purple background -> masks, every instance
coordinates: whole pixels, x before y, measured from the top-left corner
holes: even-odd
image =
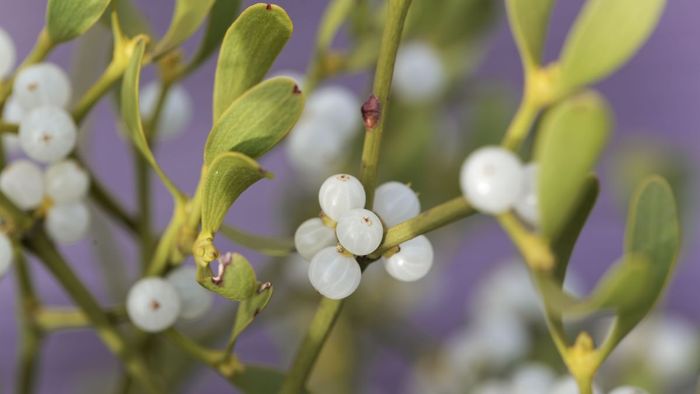
[[[630,63],[599,86],[614,108],[617,119],[616,137],[606,153],[603,168],[610,162],[623,136],[638,135],[652,136],[693,158],[693,168],[699,168],[700,139],[696,129],[700,122],[700,54],[697,44],[700,33],[700,2],[693,0],[672,0],[669,4],[658,28],[648,43]],[[116,363],[92,333],[79,332],[58,334],[48,339],[41,370],[43,376],[39,392],[69,393],[89,374],[99,380],[99,373],[114,367]],[[214,66],[212,60],[184,83],[197,104],[190,132],[178,140],[161,144],[157,153],[166,172],[176,174],[175,181],[186,190],[192,191],[198,178],[202,144],[210,127],[210,105]],[[584,233],[573,262],[574,268],[591,284],[620,253],[625,212],[619,208],[605,182],[611,179],[603,174],[603,194]],[[130,152],[116,132],[108,103],[102,103],[95,110],[88,125],[91,136],[87,143],[90,162],[111,190],[130,207],[134,206]],[[478,277],[493,261],[513,255],[513,249],[500,231],[494,225],[486,225],[483,230],[463,240],[454,258],[439,262],[449,268],[450,274],[445,276],[445,294],[465,299]],[[257,184],[237,202],[231,215],[232,221],[254,231],[273,234],[282,232],[282,212],[276,210],[277,198],[291,184],[283,180],[290,175],[283,154],[276,152],[266,157],[262,163],[277,175],[276,180]],[[697,307],[700,247],[694,229],[697,217],[683,218],[688,227],[681,264],[663,307],[682,313],[700,323],[700,311]],[[291,0],[278,3],[287,10],[295,24],[293,37],[276,64],[275,69],[304,70],[317,24],[326,2],[317,0]],[[0,26],[14,35],[20,58],[27,54],[43,23],[44,0],[0,0]],[[487,41],[488,52],[479,72],[483,78],[503,81],[517,91],[521,82],[519,60],[508,29],[502,17]],[[15,304],[13,282],[9,277],[0,283],[0,371],[0,391],[11,392],[17,337],[14,314]],[[97,245],[86,242],[64,249],[80,275],[103,300],[108,300],[102,277],[92,257]],[[547,53],[553,59],[582,1],[562,1],[556,10]],[[171,14],[172,2],[164,0],[138,1],[159,33],[164,32]],[[272,362],[281,366],[287,363],[265,354],[269,346],[263,334],[250,336],[239,348],[246,359]],[[43,270],[36,269],[38,287],[43,299],[57,305],[69,303],[67,297]],[[462,319],[458,314],[427,310],[426,317],[431,334],[438,335],[448,331]],[[387,358],[388,367],[367,377],[390,391],[391,383],[405,373],[395,355]],[[135,274],[135,252],[122,234],[118,246],[124,254],[124,267],[130,276]],[[171,208],[167,194],[159,186],[156,207],[159,225],[164,225]],[[69,68],[74,44],[60,47],[49,59]],[[205,379],[198,382],[197,389],[226,387],[208,371]],[[366,94],[366,78],[352,79],[352,86],[361,96]],[[698,184],[698,173],[693,173],[694,184]],[[94,68],[99,69],[103,64],[96,62]]]

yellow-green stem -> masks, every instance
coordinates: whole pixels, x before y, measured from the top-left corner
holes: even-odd
[[[85,92],[72,111],[72,115],[76,123],[79,125],[94,106],[121,78],[125,70],[125,66],[113,60],[105,71],[95,83]]]
[[[34,312],[39,306],[38,299],[34,290],[28,265],[22,253],[19,245],[15,244],[13,246],[18,288],[19,331],[21,335],[17,367],[17,392],[23,394],[28,394],[33,392],[39,363],[43,336],[41,331],[34,318]]]
[[[525,94],[516,113],[507,130],[503,140],[502,145],[508,149],[517,152],[525,139],[526,139],[530,131],[540,109],[540,107],[532,102]]]

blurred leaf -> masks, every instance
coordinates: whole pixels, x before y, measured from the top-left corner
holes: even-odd
[[[554,4],[554,0],[507,0],[506,3],[510,25],[514,37],[524,64],[529,68],[540,65],[541,61],[542,53],[546,38],[550,15]]]
[[[243,331],[250,326],[259,313],[265,309],[271,299],[273,292],[272,286],[268,283],[258,283],[257,286],[258,291],[252,296],[239,304],[230,340],[229,341],[234,343]]]
[[[317,48],[324,50],[329,48],[338,31],[347,18],[354,7],[357,0],[332,0],[327,7],[321,20],[317,35]]]
[[[257,162],[241,153],[235,152],[221,153],[206,169],[202,201],[202,233],[215,233],[219,228],[228,210],[241,193],[257,181],[269,175],[261,168]]]
[[[293,29],[292,23],[285,11],[278,6],[260,3],[247,8],[236,20],[227,31],[222,43],[218,60],[215,78],[213,106],[213,120],[215,124],[232,103],[247,90],[262,80],[277,56],[290,37]]]
[[[68,41],[82,34],[98,21],[111,0],[49,0],[47,5],[46,18],[47,29],[50,38],[53,43],[59,43]]]
[[[209,14],[209,18],[204,35],[196,54],[188,67],[191,69],[195,68],[208,59],[219,46],[225,35],[227,30],[236,18],[240,6],[241,0],[215,0],[213,5]]]
[[[230,261],[225,264],[220,263],[219,271],[215,275],[209,266],[203,267],[197,264],[197,282],[205,288],[226,298],[235,301],[242,301],[248,299],[254,295],[256,291],[257,282],[255,272],[245,257],[236,253],[232,253]],[[214,277],[218,277],[218,281],[214,281]]]
[[[597,81],[609,75],[630,59],[648,38],[654,29],[663,11],[666,0],[588,0],[583,8],[565,42],[560,60],[560,89],[563,94]]]
[[[235,374],[232,380],[233,384],[244,394],[278,393],[282,386],[285,376],[282,372],[264,367],[246,365],[242,371]],[[302,393],[308,393],[305,389]]]
[[[122,25],[124,33],[128,36],[131,37],[141,34],[150,35],[152,30],[146,17],[136,6],[134,6],[131,0],[112,0],[111,2],[112,6],[118,15]]]
[[[122,52],[131,54],[128,66],[123,77],[121,91],[121,111],[123,120],[125,124],[127,133],[130,139],[153,169],[170,192],[175,200],[181,199],[181,194],[177,188],[165,174],[157,162],[150,148],[143,128],[139,106],[139,90],[140,74],[145,48],[146,41],[144,36],[138,36],[131,42],[127,44],[133,46],[132,50]]]
[[[260,236],[251,234],[237,228],[230,226],[223,225],[220,229],[220,233],[239,245],[251,249],[268,256],[279,257],[283,257],[293,253],[295,249],[294,240],[290,239],[269,237]]]
[[[304,107],[304,97],[293,79],[285,77],[276,77],[258,84],[234,101],[229,107],[218,119],[210,133],[205,146],[204,159],[207,165],[222,152],[233,151],[241,152],[253,158],[258,157],[271,149],[285,137],[300,117]]]
[[[611,126],[611,115],[603,98],[594,92],[586,92],[566,100],[550,110],[544,117],[537,138],[535,149],[535,157],[538,164],[538,194],[542,233],[551,240],[559,234],[577,204],[587,177],[594,167],[607,141]]]
[[[208,14],[215,0],[176,0],[175,6],[170,25],[167,31],[156,47],[156,53],[164,53],[180,45],[189,37],[196,32]]]

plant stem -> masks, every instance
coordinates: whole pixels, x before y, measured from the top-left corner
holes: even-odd
[[[553,269],[555,264],[554,257],[550,249],[547,241],[542,237],[527,230],[511,211],[498,216],[498,220],[504,230],[505,230],[519,250],[527,264],[534,270],[539,271],[549,271]]]
[[[83,284],[81,280],[77,277],[49,239],[43,230],[37,230],[32,237],[25,239],[26,246],[38,257],[90,320],[101,339],[110,350],[121,359],[127,370],[140,385],[146,393],[158,393],[159,391],[153,380],[153,376],[148,370],[144,361],[138,354],[134,353],[126,341],[112,325],[108,316]]]
[[[132,150],[135,168],[136,188],[138,211],[137,225],[140,243],[140,251],[142,270],[145,270],[150,259],[153,245],[152,227],[151,220],[151,194],[149,165],[145,158],[143,158],[139,150],[134,146]]]
[[[32,393],[34,389],[35,378],[40,357],[43,335],[34,317],[34,312],[38,306],[38,300],[31,281],[31,275],[25,259],[18,244],[13,246],[14,254],[15,258],[18,289],[19,313],[19,318],[21,338],[17,371],[17,392],[24,394]]]
[[[120,80],[126,68],[124,64],[118,63],[117,64],[114,59],[97,81],[87,90],[73,109],[72,114],[76,124],[81,124],[85,117],[99,100],[113,87],[116,82]]]
[[[534,104],[532,100],[529,99],[526,92],[514,117],[509,126],[501,145],[513,151],[518,151],[523,142],[529,133],[540,109],[540,106]]]
[[[0,122],[0,133],[17,134],[19,128],[18,124]]]

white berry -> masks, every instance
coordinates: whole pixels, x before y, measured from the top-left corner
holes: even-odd
[[[300,225],[296,231],[294,237],[295,247],[297,251],[305,260],[310,261],[316,253],[322,249],[336,244],[336,238],[334,229],[325,225],[320,218],[313,218],[307,220]]]
[[[561,378],[556,382],[554,384],[548,394],[579,394],[580,392],[576,383],[573,377],[567,376],[568,377]],[[595,384],[593,386],[593,394],[602,394],[602,390]]]
[[[21,106],[27,110],[34,109],[43,106],[52,106],[64,108],[68,105],[72,92],[70,81],[66,73],[58,66],[52,63],[40,63],[23,68],[18,74],[13,86],[13,93]]]
[[[363,186],[358,179],[350,175],[344,174],[336,174],[326,179],[323,183],[319,191],[319,201],[321,208],[326,215],[335,221],[338,221],[341,215],[351,210],[364,207],[366,200],[366,196]]]
[[[173,285],[164,279],[156,277],[150,277],[141,279],[133,285],[128,294],[127,299],[127,312],[132,323],[138,328],[147,332],[158,332],[168,328],[174,324],[179,315],[181,307],[180,300],[176,290]]]
[[[359,285],[361,280],[361,270],[359,265],[352,256],[347,256],[338,252],[334,246],[323,249],[314,256],[309,265],[308,276],[312,285],[316,290],[327,298],[336,299],[342,299],[347,297],[353,293]]]
[[[515,203],[514,208],[519,217],[529,224],[536,227],[539,223],[539,208],[537,194],[537,165],[534,163],[530,163],[524,167],[523,175],[524,177],[522,193]]]
[[[460,185],[464,196],[474,208],[485,213],[494,214],[501,214],[511,209],[521,194],[524,174],[521,162],[517,156],[504,148],[489,146],[478,149],[467,158],[461,168],[460,177]]]
[[[59,243],[66,244],[72,244],[84,238],[89,230],[90,218],[90,213],[88,208],[84,202],[77,201],[69,203],[53,205],[49,210],[45,222],[46,231],[53,240]]]
[[[27,156],[39,162],[50,163],[63,159],[74,149],[77,137],[77,128],[70,115],[60,108],[44,106],[33,110],[22,120],[19,129],[20,144]]]
[[[16,60],[16,50],[14,42],[8,32],[1,28],[0,29],[0,80],[8,76],[12,70],[15,64]]]
[[[349,252],[355,255],[360,256],[368,255],[380,246],[383,236],[383,227],[379,217],[371,211],[364,209],[353,209],[343,214],[339,219],[336,226],[336,235],[341,246]]]
[[[361,119],[360,102],[356,95],[348,89],[341,86],[327,86],[318,89],[311,94],[306,103],[304,117],[309,117],[318,119],[333,126],[329,132],[336,133],[346,138],[350,137],[361,126]]]
[[[175,269],[168,274],[166,279],[175,289],[180,299],[180,305],[181,305],[179,317],[183,319],[192,320],[200,318],[210,310],[213,304],[213,294],[204,288],[196,282],[196,268],[189,266],[182,266]]]
[[[14,95],[10,95],[7,99],[3,108],[2,114],[2,118],[5,122],[15,124],[21,123],[21,121],[26,111],[24,109],[17,100]]]
[[[554,382],[555,376],[551,368],[539,363],[531,362],[519,367],[515,372],[511,380],[511,389],[510,393],[515,394],[540,394],[547,391]]]
[[[158,121],[158,137],[164,139],[171,139],[180,136],[186,129],[192,118],[193,109],[193,103],[190,96],[183,86],[176,84],[170,87],[165,98]],[[148,84],[141,90],[140,97],[140,112],[145,119],[151,119],[156,109],[161,89],[160,83],[155,81]]]
[[[290,133],[286,147],[286,152],[292,167],[310,185],[316,186],[330,175],[338,171],[345,160],[344,144],[345,140],[341,135],[334,133],[332,127],[322,120],[302,118]]]
[[[0,279],[6,274],[10,267],[13,260],[13,251],[11,241],[5,233],[0,233]]]
[[[629,386],[622,386],[612,390],[609,394],[650,394],[645,390],[637,387]]]
[[[43,175],[41,169],[31,161],[22,159],[13,162],[4,168],[0,174],[0,189],[19,209],[24,210],[34,209],[42,203],[44,195],[44,190]]]
[[[414,281],[423,278],[429,271],[432,266],[434,254],[432,246],[430,242],[426,237],[421,235],[399,245],[400,251],[385,259],[385,267],[388,273],[397,280],[408,282]]]
[[[45,182],[46,194],[53,199],[54,202],[59,204],[63,203],[74,202],[82,199],[87,195],[90,181],[87,172],[73,160],[68,159],[55,163],[48,167],[45,174]]]
[[[424,102],[433,100],[443,93],[446,83],[446,73],[440,58],[432,46],[419,42],[413,42],[401,46],[398,52],[394,71],[393,88],[399,98],[407,102]]]
[[[382,220],[386,227],[391,227],[417,216],[420,212],[420,203],[416,194],[409,186],[399,182],[388,182],[379,186],[375,191],[374,201],[372,209]]]

